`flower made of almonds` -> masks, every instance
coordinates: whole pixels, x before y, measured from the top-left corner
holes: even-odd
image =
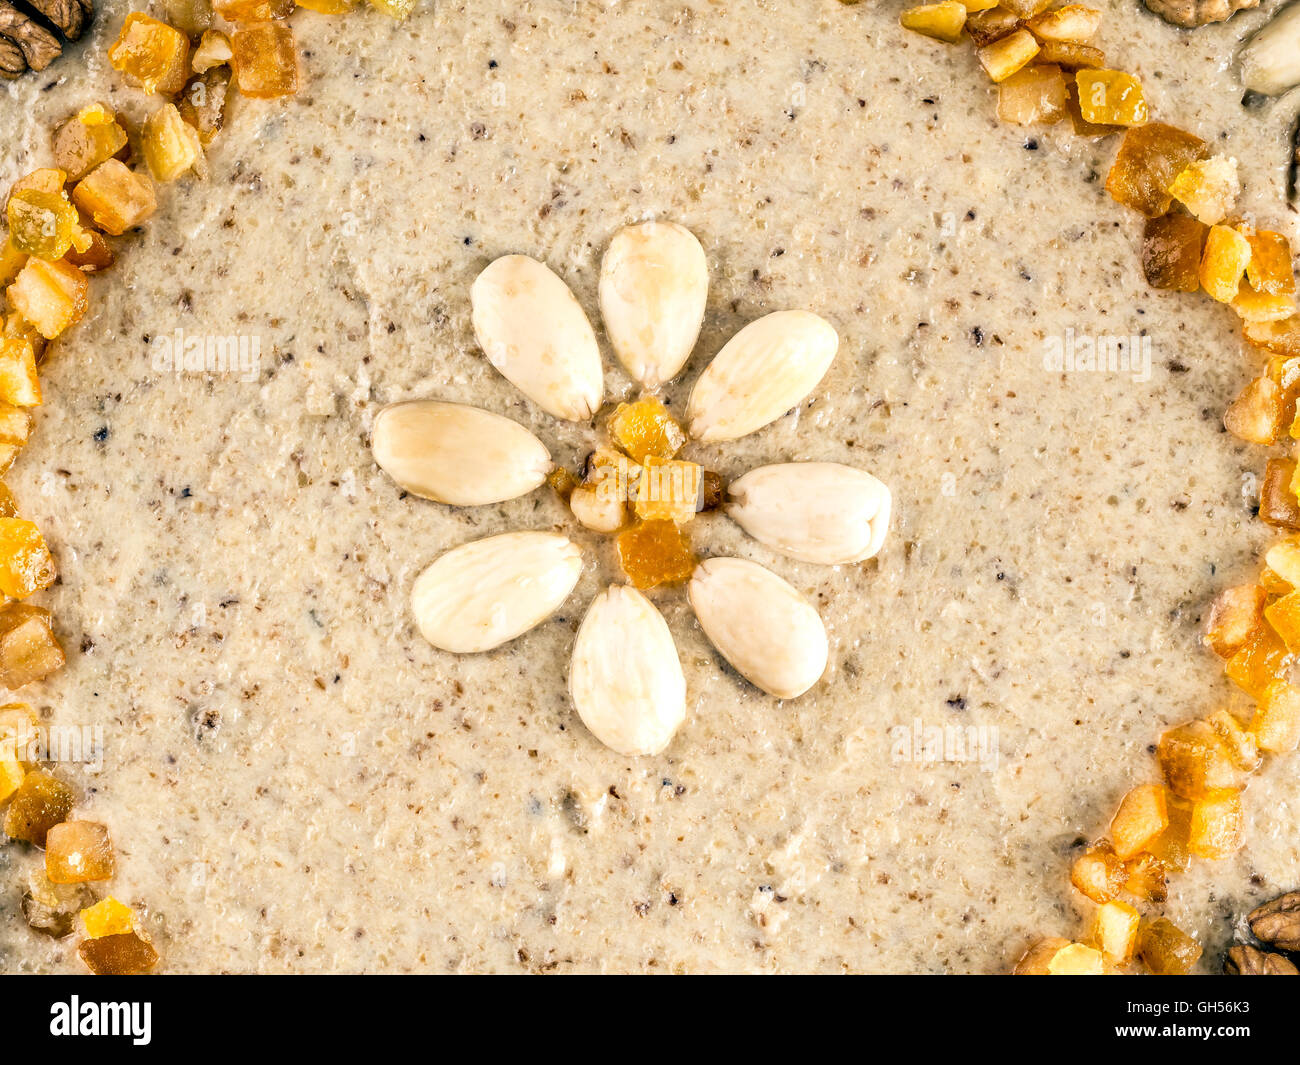
[[[388,406],[376,417],[371,443],[376,461],[401,487],[416,495],[452,506],[482,506],[517,498],[551,480],[586,527],[619,535],[618,554],[629,583],[612,584],[593,601],[577,633],[569,675],[570,698],[594,737],[622,755],[652,755],[664,750],[686,715],[686,685],[675,644],[663,616],[637,586],[688,581],[688,598],[703,631],[724,658],[753,685],[780,699],[799,697],[820,680],[828,661],[828,639],[818,612],[784,579],[750,560],[718,556],[696,563],[681,532],[702,505],[702,467],[675,458],[687,435],[653,394],[679,374],[695,347],[706,306],[708,279],[705,253],[693,234],[674,223],[646,222],[616,233],[602,261],[599,300],[608,338],[620,362],[648,395],[615,411],[609,422],[613,445],[593,454],[584,482],[565,485],[546,448],[528,429],[498,414],[455,403],[419,399]],[[484,653],[514,639],[551,616],[572,593],[584,565],[580,546],[554,531],[519,531],[469,542],[440,556],[417,578],[410,597],[418,629],[434,647],[454,653]],[[471,286],[472,320],[478,341],[493,366],[550,416],[577,422],[592,420],[604,402],[602,361],[593,327],[567,285],[541,262],[518,254],[491,262]],[[829,565],[860,563],[878,553],[890,522],[890,491],[870,473],[836,463],[790,463],[757,467],[730,485],[725,513],[755,539],[792,558]],[[691,438],[706,443],[730,442],[762,428],[799,404],[817,387],[835,356],[839,338],[829,323],[807,311],[781,311],[748,324],[724,346],[694,384],[685,417]]]

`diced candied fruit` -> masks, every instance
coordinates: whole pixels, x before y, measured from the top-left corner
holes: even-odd
[[[34,345],[26,339],[6,338],[0,341],[0,401],[14,406],[27,407],[40,405],[42,398],[37,372],[36,356]]]
[[[1257,585],[1243,585],[1224,590],[1213,603],[1207,623],[1205,641],[1218,656],[1227,659],[1236,654],[1252,635],[1264,626],[1264,617],[1263,613],[1266,597],[1264,589]]]
[[[182,89],[189,77],[189,41],[185,34],[165,23],[138,12],[127,15],[118,39],[110,48],[108,54],[110,64],[132,83],[147,93],[175,94]]]
[[[73,793],[67,785],[47,771],[38,769],[27,773],[7,809],[3,830],[11,838],[22,840],[44,848],[49,830],[66,819],[74,804]]]
[[[1229,679],[1248,694],[1257,697],[1276,679],[1284,679],[1290,664],[1285,645],[1273,630],[1266,624],[1253,632],[1238,651],[1228,661],[1225,672]]]
[[[1259,748],[1270,753],[1286,753],[1296,750],[1300,743],[1300,689],[1285,682],[1279,681],[1272,684],[1260,695],[1250,727]]]
[[[1275,443],[1283,431],[1284,397],[1281,387],[1268,376],[1261,376],[1248,384],[1225,411],[1223,422],[1226,429],[1237,438],[1254,444],[1269,445]]]
[[[86,937],[92,939],[134,932],[135,915],[133,909],[109,895],[92,906],[81,910],[79,914]]]
[[[1189,867],[1191,858],[1188,842],[1192,803],[1171,794],[1167,799],[1167,812],[1169,824],[1166,830],[1149,848],[1150,853],[1167,870],[1173,872],[1184,871]],[[1153,901],[1162,901],[1153,896]]]
[[[1148,282],[1153,288],[1184,292],[1196,292],[1200,286],[1200,267],[1207,226],[1189,215],[1181,213],[1172,213],[1146,220],[1142,251],[1143,270]]]
[[[1098,124],[1124,126],[1141,126],[1147,122],[1149,113],[1140,81],[1132,75],[1115,70],[1085,68],[1077,71],[1075,75],[1082,115],[1087,121]]]
[[[1131,958],[1136,946],[1140,920],[1138,910],[1127,904],[1116,900],[1100,905],[1094,920],[1093,938],[1103,953],[1120,960]]]
[[[223,127],[226,106],[233,77],[232,71],[226,66],[213,67],[191,79],[183,91],[178,104],[181,117],[198,131],[202,146],[208,147]]]
[[[99,823],[86,821],[65,821],[50,828],[46,840],[46,873],[53,883],[78,883],[110,879],[114,872],[114,853],[107,827]]]
[[[1153,853],[1141,853],[1125,863],[1126,877],[1124,890],[1135,897],[1158,903],[1167,900],[1167,868],[1164,862]],[[1154,840],[1151,845],[1158,846],[1161,840]]]
[[[1234,765],[1245,773],[1251,773],[1258,769],[1262,760],[1258,750],[1256,737],[1244,727],[1233,713],[1227,710],[1221,709],[1209,715],[1206,719],[1227,750]]]
[[[0,444],[18,451],[26,443],[30,435],[32,420],[29,410],[0,402]],[[16,516],[5,513],[0,516]]]
[[[204,33],[191,61],[191,67],[196,74],[201,74],[215,67],[229,64],[233,56],[229,38],[225,33],[217,30],[209,30]]]
[[[64,170],[57,168],[39,168],[14,182],[9,194],[10,198],[21,192],[39,192],[49,194],[58,194],[64,190],[67,180],[67,175]]]
[[[644,520],[670,520],[681,524],[692,520],[698,511],[701,491],[702,467],[695,463],[678,460],[668,460],[648,457],[638,480],[634,509],[637,516]]]
[[[620,566],[625,574],[637,588],[645,589],[656,585],[681,583],[689,579],[695,567],[696,559],[683,530],[672,521],[653,520],[637,522],[618,536],[616,543]]]
[[[10,703],[0,707],[0,756],[12,758],[25,768],[31,768],[40,749],[34,745],[38,737],[39,719],[31,707],[23,703]]]
[[[557,466],[547,475],[546,482],[564,502],[568,502],[574,490],[579,484],[578,480],[570,470],[562,466]]]
[[[156,211],[156,200],[152,183],[146,175],[134,172],[119,160],[111,159],[102,164],[85,177],[73,190],[73,200],[104,232],[117,236],[140,224]]]
[[[1051,65],[1030,64],[999,83],[998,118],[1005,122],[1022,125],[1053,124],[1066,118],[1067,80],[1059,67]]]
[[[160,0],[165,13],[167,22],[191,38],[197,37],[210,28],[213,20],[213,8],[211,0]]]
[[[1279,295],[1290,295],[1296,293],[1296,288],[1292,253],[1289,241],[1285,235],[1276,232],[1251,229],[1244,234],[1250,245],[1252,253],[1247,269],[1247,277],[1250,284],[1258,293]]]
[[[1198,220],[1208,225],[1214,225],[1222,221],[1235,206],[1241,190],[1236,159],[1219,155],[1190,163],[1172,182],[1168,191],[1176,199]]]
[[[1027,19],[1039,14],[1051,6],[1052,0],[999,0],[1002,6],[1012,12],[1020,18]]]
[[[149,971],[157,964],[158,956],[154,947],[136,933],[132,932],[85,939],[79,946],[78,953],[90,971],[96,975],[139,975]]]
[[[1268,525],[1293,531],[1300,531],[1300,503],[1291,487],[1296,471],[1296,462],[1292,459],[1272,458],[1267,461],[1260,491],[1260,502],[1259,517]]]
[[[1106,181],[1106,189],[1115,200],[1151,218],[1167,214],[1173,199],[1167,191],[1170,184],[1192,162],[1207,155],[1207,144],[1196,136],[1163,123],[1152,122],[1127,130]],[[1083,115],[1091,121],[1098,121],[1085,110]]]
[[[1256,322],[1282,321],[1290,318],[1296,314],[1296,300],[1294,294],[1273,294],[1256,292],[1244,279],[1239,286],[1238,291],[1231,304],[1234,310],[1243,321]]]
[[[686,433],[660,400],[653,397],[647,397],[630,404],[620,404],[609,418],[609,430],[614,443],[638,463],[644,463],[647,458],[672,459],[686,441]]]
[[[995,82],[1003,81],[1028,64],[1039,52],[1040,46],[1033,36],[1027,30],[1019,29],[978,49],[977,57],[991,79]]]
[[[1265,608],[1264,614],[1269,624],[1292,652],[1300,649],[1300,592],[1294,592],[1278,599]]]
[[[62,938],[72,933],[76,912],[91,900],[90,889],[84,884],[69,885],[54,884],[46,877],[43,865],[32,866],[28,879],[29,886],[22,896],[22,911],[28,925],[37,931],[54,938]]]
[[[1071,883],[1081,892],[1095,902],[1102,903],[1109,901],[1122,891],[1127,877],[1123,862],[1118,859],[1109,843],[1103,842],[1092,847],[1076,859],[1071,868]]]
[[[1066,41],[1042,41],[1039,54],[1035,57],[1038,62],[1057,65],[1066,70],[1073,71],[1087,68],[1100,69],[1105,67],[1106,57],[1102,50],[1092,45]],[[1090,125],[1092,129],[1114,132],[1125,127],[1111,125]],[[1070,77],[1068,88],[1075,101],[1075,110],[1077,110],[1077,83]]]
[[[966,29],[977,47],[982,47],[1013,33],[1019,26],[1019,16],[999,5],[990,9],[970,14],[967,20]]]
[[[242,26],[236,29],[231,38],[233,56],[232,64],[239,91],[245,96],[257,98],[273,98],[296,94],[299,87],[298,60],[292,31],[285,25],[273,21]]]
[[[88,306],[89,281],[81,270],[66,262],[48,262],[38,258],[30,258],[6,292],[11,306],[46,339],[54,339],[82,318]],[[39,391],[33,382],[27,393],[32,398],[28,403],[2,397],[5,401],[21,406],[39,405]]]
[[[1050,975],[1080,976],[1085,975],[1104,975],[1105,970],[1104,957],[1098,949],[1077,943],[1073,943],[1056,953],[1048,964],[1048,971]]]
[[[1204,721],[1196,721],[1167,730],[1159,739],[1158,759],[1169,788],[1177,795],[1187,799],[1198,800],[1215,791],[1239,788],[1244,781],[1245,775],[1235,764],[1229,751],[1210,724]]]
[[[18,274],[26,262],[27,256],[16,249],[8,239],[6,234],[5,240],[0,245],[0,285],[8,285]]]
[[[405,20],[414,8],[416,0],[369,0],[370,6],[399,21]]]
[[[213,0],[213,6],[216,13],[229,22],[259,22],[286,18],[295,8],[294,0]]]
[[[1290,358],[1300,358],[1300,315],[1286,320],[1261,323],[1243,323],[1243,335],[1249,343],[1279,356]]]
[[[1168,826],[1165,788],[1157,784],[1136,786],[1125,795],[1111,823],[1111,836],[1114,854],[1122,861],[1126,861],[1146,849]]]
[[[0,518],[0,593],[15,599],[21,599],[52,584],[57,574],[54,561],[36,524],[20,518]]]
[[[1261,570],[1259,578],[1260,587],[1270,596],[1283,596],[1295,590],[1295,586],[1285,580],[1277,573],[1266,565]]]
[[[72,246],[73,233],[78,224],[77,212],[62,191],[53,193],[27,189],[15,193],[9,200],[6,211],[10,242],[22,253],[51,261],[62,258]]]
[[[297,0],[297,6],[320,13],[330,15],[347,13],[355,6],[356,0]]]
[[[18,512],[16,502],[11,492],[3,482],[0,482],[0,517],[14,517],[18,516]],[[10,407],[9,410],[19,410],[19,408],[14,408]]]
[[[905,28],[926,36],[949,43],[957,43],[961,38],[967,17],[967,11],[964,5],[956,0],[943,0],[943,2],[921,5],[905,9],[900,16],[900,24]]]
[[[63,666],[66,658],[53,631],[49,610],[22,603],[9,603],[0,608],[0,684],[12,690],[41,679]]]
[[[1200,269],[1201,284],[1212,298],[1225,303],[1231,303],[1236,297],[1251,255],[1250,243],[1233,228],[1221,225],[1213,225],[1208,232]]]
[[[174,181],[201,162],[203,152],[198,131],[183,120],[176,106],[168,102],[145,121],[142,141],[143,153],[149,169],[155,180],[166,183]]]
[[[88,124],[79,113],[62,125],[55,134],[53,147],[56,164],[66,172],[69,184],[79,181],[89,172],[120,153],[128,144],[127,132],[115,120]]]
[[[19,760],[10,753],[0,754],[0,803],[6,802],[17,790],[21,784],[26,772],[24,767]]]
[[[1060,937],[1049,937],[1032,945],[1019,960],[1013,970],[1013,975],[1050,975],[1050,963],[1057,953],[1071,945],[1070,941]]]
[[[1103,14],[1100,10],[1076,3],[1071,3],[1051,11],[1042,13],[1027,20],[1025,26],[1038,38],[1043,41],[1082,42],[1092,37],[1100,27]]]
[[[1161,917],[1148,925],[1140,932],[1137,950],[1138,955],[1152,973],[1159,975],[1183,975],[1189,972],[1200,958],[1202,951],[1200,945],[1166,918]]]
[[[1193,805],[1189,838],[1189,847],[1192,853],[1200,857],[1215,860],[1225,858],[1239,850],[1243,842],[1245,829],[1244,813],[1239,791],[1220,791],[1198,801]]]
[[[83,228],[82,232],[89,238],[86,248],[70,250],[65,257],[66,261],[88,274],[99,272],[112,266],[116,260],[116,254],[103,235],[95,230]]]

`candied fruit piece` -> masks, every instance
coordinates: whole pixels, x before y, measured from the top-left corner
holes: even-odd
[[[662,584],[684,583],[695,569],[696,560],[683,530],[672,521],[651,520],[638,522],[619,534],[616,543],[620,566],[625,574],[637,588],[643,589]]]
[[[69,250],[64,260],[86,273],[95,273],[111,267],[116,259],[115,253],[103,235],[97,231],[83,228],[82,232],[89,238],[85,248]]]
[[[405,20],[414,8],[416,0],[368,0],[371,7],[399,21]]]
[[[1106,57],[1102,50],[1092,45],[1067,41],[1042,41],[1036,60],[1045,64],[1054,64],[1072,72],[1087,68],[1100,69],[1105,67]],[[1072,77],[1068,82],[1068,87],[1074,98],[1077,111],[1077,84]],[[1094,125],[1093,129],[1114,132],[1124,127],[1109,125]]]
[[[232,64],[239,91],[245,96],[256,98],[273,98],[296,94],[299,86],[298,62],[293,33],[287,26],[274,22],[263,22],[237,28],[231,38],[233,56]]]
[[[26,407],[40,405],[41,393],[37,374],[35,349],[31,341],[12,338],[0,339],[0,400],[10,405]],[[10,291],[12,300],[13,287]]]
[[[1261,445],[1270,445],[1276,442],[1283,428],[1283,418],[1285,407],[1283,389],[1268,376],[1261,376],[1248,384],[1225,411],[1223,422],[1226,429],[1240,440]]]
[[[1264,614],[1269,624],[1282,639],[1288,649],[1293,652],[1300,648],[1300,592],[1293,592],[1278,599],[1265,608]]]
[[[630,404],[620,404],[609,419],[609,430],[614,443],[637,463],[644,463],[647,458],[672,459],[686,441],[686,433],[660,400],[653,397],[647,397]]]
[[[1013,970],[1013,975],[1050,975],[1050,962],[1062,950],[1071,945],[1070,941],[1060,937],[1049,937],[1036,943],[1026,951],[1018,961]]]
[[[1291,318],[1296,312],[1296,301],[1294,295],[1260,293],[1253,289],[1246,281],[1242,281],[1231,305],[1241,319],[1248,322],[1258,322],[1279,321]]]
[[[50,829],[64,821],[73,808],[74,802],[71,788],[45,770],[34,770],[26,774],[21,785],[13,797],[6,813],[4,831],[9,837],[26,841],[42,848],[46,845],[47,835]]]
[[[1265,561],[1269,570],[1273,571],[1285,586],[1283,594],[1300,585],[1300,536],[1291,536],[1270,546],[1265,555]]]
[[[40,749],[33,746],[38,737],[39,719],[29,705],[21,703],[11,703],[0,707],[0,756],[11,758],[30,768]]]
[[[1236,654],[1252,635],[1264,627],[1264,607],[1266,600],[1265,590],[1258,585],[1245,585],[1227,589],[1221,593],[1212,606],[1207,624],[1205,642],[1221,658],[1229,658]]]
[[[1169,824],[1165,831],[1149,848],[1150,856],[1156,859],[1166,871],[1185,871],[1190,865],[1191,855],[1188,844],[1192,803],[1170,794],[1167,798],[1167,812]],[[1163,892],[1160,897],[1148,896],[1154,901],[1163,901]],[[1135,895],[1143,893],[1130,888]],[[1160,881],[1163,886],[1163,874]],[[1143,861],[1141,857],[1135,861]]]
[[[1300,689],[1279,680],[1268,686],[1260,696],[1250,727],[1259,748],[1270,753],[1284,753],[1296,750],[1300,743]]]
[[[56,577],[56,567],[44,540],[35,524],[20,518],[0,518],[0,593],[15,599],[22,599],[50,585]]]
[[[1286,320],[1258,323],[1243,323],[1243,335],[1249,343],[1281,357],[1290,358],[1300,358],[1300,315]]]
[[[26,442],[30,435],[32,420],[30,412],[26,409],[0,402],[0,445],[18,451]],[[3,508],[0,508],[0,516],[16,516],[16,513],[3,513]],[[7,496],[8,501],[12,502],[12,496]]]
[[[12,690],[41,679],[63,666],[66,658],[53,632],[49,610],[22,603],[9,603],[0,608],[0,684]]]
[[[210,28],[213,20],[213,8],[211,0],[161,0],[162,7],[166,15],[167,22],[191,38],[199,36]]]
[[[668,460],[651,457],[646,460],[638,480],[634,509],[637,516],[644,520],[670,520],[681,524],[692,520],[698,511],[701,491],[702,467],[695,463],[678,460]]]
[[[261,22],[286,18],[295,8],[294,0],[213,0],[213,6],[216,13],[229,22]]]
[[[198,131],[201,143],[206,149],[223,127],[226,106],[233,77],[232,71],[226,65],[211,68],[192,79],[186,86],[179,101],[180,116]]]
[[[55,193],[26,189],[11,195],[6,211],[10,242],[21,252],[50,261],[62,258],[72,246],[73,233],[78,224],[76,211],[61,190]]]
[[[1219,710],[1208,716],[1206,720],[1227,750],[1234,765],[1245,773],[1250,773],[1259,768],[1262,760],[1258,750],[1256,737],[1242,726],[1234,714],[1226,710]]]
[[[11,198],[21,192],[28,191],[40,192],[47,194],[57,194],[63,191],[68,179],[65,171],[58,168],[39,168],[14,182],[9,194]]]
[[[49,882],[41,868],[38,876],[32,875],[30,889],[23,893],[21,905],[24,918],[32,929],[53,938],[64,938],[72,933],[77,909],[90,900],[89,889],[83,885],[54,885]]]
[[[1296,462],[1290,459],[1274,458],[1267,461],[1260,491],[1260,502],[1259,517],[1268,525],[1293,531],[1300,530],[1300,503],[1291,487],[1296,471]]]
[[[1123,862],[1145,850],[1168,826],[1165,788],[1157,784],[1136,786],[1126,794],[1111,822],[1111,835],[1115,855]]]
[[[1285,674],[1290,664],[1285,645],[1266,623],[1254,631],[1237,652],[1228,661],[1225,671],[1227,678],[1254,697],[1258,697],[1272,682]]]
[[[1106,189],[1115,200],[1151,218],[1166,215],[1172,204],[1172,198],[1167,190],[1175,178],[1192,162],[1209,154],[1206,143],[1194,135],[1162,123],[1154,122],[1127,130],[1107,179]],[[1080,98],[1082,107],[1082,84],[1080,84]],[[1081,70],[1077,76],[1081,78],[1086,72]],[[1083,116],[1089,117],[1086,108]]]
[[[1027,20],[1025,26],[1041,41],[1079,42],[1086,41],[1096,33],[1101,24],[1102,14],[1100,10],[1076,3],[1071,3],[1049,12],[1042,13]]]
[[[1196,292],[1200,286],[1200,267],[1207,226],[1191,216],[1181,213],[1172,213],[1148,219],[1145,225],[1142,252],[1143,269],[1148,283],[1154,288],[1184,292]]]
[[[1200,945],[1166,918],[1161,917],[1143,929],[1139,935],[1137,954],[1153,974],[1160,975],[1184,975],[1190,971],[1203,953]]]
[[[1052,65],[1032,64],[1018,71],[999,84],[998,118],[1005,122],[1022,125],[1053,124],[1066,118],[1066,78],[1059,67]]]
[[[1239,791],[1221,791],[1196,802],[1193,807],[1189,837],[1189,847],[1192,853],[1200,857],[1215,860],[1225,858],[1239,850],[1243,842],[1245,829],[1244,814]]]
[[[1076,859],[1071,868],[1071,884],[1093,901],[1100,903],[1109,901],[1122,891],[1127,877],[1123,862],[1118,859],[1109,843],[1103,842],[1094,846]]]
[[[1039,52],[1040,46],[1033,36],[1027,30],[1019,29],[978,49],[977,57],[991,79],[995,82],[1003,81],[1028,64]]]
[[[160,93],[170,96],[180,91],[190,76],[189,59],[190,43],[185,34],[165,23],[138,12],[127,15],[118,39],[108,50],[109,63],[133,84],[149,94]]]
[[[183,120],[176,106],[168,102],[145,121],[142,141],[143,153],[149,169],[155,180],[166,183],[174,181],[202,162],[203,152],[198,131]]]
[[[1001,4],[1020,18],[1026,19],[1037,15],[1051,6],[1052,0],[1000,0]]]
[[[297,0],[297,6],[320,13],[330,15],[347,13],[354,7],[356,0]]]
[[[51,882],[67,884],[105,880],[111,878],[114,872],[114,854],[107,826],[89,821],[64,821],[49,828],[46,839],[46,872]]]
[[[1266,565],[1261,571],[1259,578],[1260,588],[1261,586],[1269,596],[1282,596],[1294,591],[1295,587]]]
[[[1136,897],[1158,903],[1167,900],[1167,869],[1165,863],[1155,855],[1150,853],[1141,853],[1125,863],[1126,879],[1123,890]],[[1159,845],[1159,840],[1153,840],[1150,845],[1155,846]]]
[[[945,0],[939,3],[921,5],[905,9],[899,17],[902,27],[926,36],[949,43],[957,43],[961,38],[967,17],[967,11],[964,5],[956,0]]]
[[[1201,284],[1213,299],[1230,304],[1236,297],[1251,255],[1250,243],[1233,228],[1221,225],[1213,225],[1208,232],[1200,269]]]
[[[1105,975],[1105,959],[1099,950],[1079,943],[1073,943],[1059,951],[1053,956],[1047,967],[1050,975],[1082,976],[1087,975]]]
[[[1244,234],[1250,245],[1252,254],[1247,267],[1247,277],[1252,289],[1263,294],[1278,295],[1293,295],[1296,291],[1292,254],[1288,238],[1280,233],[1263,230],[1250,230]]]
[[[983,47],[1012,33],[1019,27],[1019,17],[1013,12],[999,6],[995,6],[990,9],[970,14],[967,20],[966,29],[977,47]]]
[[[114,120],[89,124],[83,119],[84,112],[64,123],[56,132],[53,145],[56,164],[66,173],[69,184],[79,181],[89,172],[120,153],[128,144],[127,132]]]
[[[0,245],[0,285],[8,285],[18,274],[26,262],[28,256],[14,248],[7,236]]]
[[[17,758],[10,752],[0,754],[0,803],[6,802],[17,790],[21,784],[26,772],[25,768]]]
[[[10,304],[46,339],[54,339],[82,318],[88,306],[89,281],[80,269],[66,261],[50,262],[37,258],[29,258],[19,275],[6,291]],[[33,382],[25,393],[32,397],[28,403],[1,396],[5,401],[21,406],[39,405],[40,400],[39,389]],[[25,362],[25,358],[16,349],[6,355],[6,362],[11,354]]]
[[[1085,120],[1094,124],[1125,126],[1141,126],[1147,122],[1149,113],[1140,81],[1132,75],[1115,70],[1085,68],[1077,71],[1075,75],[1081,112]]]
[[[1233,761],[1231,753],[1210,724],[1204,721],[1195,721],[1168,730],[1160,737],[1157,753],[1161,768],[1170,789],[1177,795],[1187,799],[1198,800],[1215,791],[1240,787],[1246,776]]]
[[[579,483],[573,473],[563,466],[557,466],[546,476],[546,482],[564,502],[567,504],[573,492]]]
[[[117,236],[140,224],[156,211],[156,200],[152,183],[147,176],[134,172],[118,159],[110,159],[91,172],[73,190],[73,200],[104,232]]]
[[[79,946],[78,953],[90,971],[96,975],[138,975],[148,972],[157,964],[158,956],[153,946],[135,933],[131,932],[86,939]]]
[[[1210,158],[1191,162],[1171,183],[1168,192],[1186,207],[1195,218],[1209,226],[1222,221],[1235,206],[1241,190],[1236,159],[1222,156],[1215,156]]]
[[[81,910],[79,915],[87,938],[95,939],[113,935],[126,934],[134,931],[134,910],[109,895],[92,906]]]
[[[1124,961],[1130,957],[1136,948],[1140,919],[1138,911],[1127,903],[1112,901],[1100,905],[1094,920],[1092,937],[1103,953]]]

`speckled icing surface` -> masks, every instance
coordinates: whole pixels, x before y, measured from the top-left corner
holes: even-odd
[[[146,906],[164,971],[1002,971],[1037,934],[1069,934],[1075,923],[1067,865],[1133,782],[1154,777],[1149,751],[1160,729],[1232,699],[1198,633],[1217,591],[1248,574],[1265,530],[1253,517],[1252,481],[1264,458],[1223,433],[1220,412],[1253,371],[1229,312],[1202,299],[1147,290],[1137,260],[1140,224],[1101,189],[1114,144],[1004,126],[974,54],[904,33],[893,4],[846,7],[830,0],[426,4],[403,26],[374,13],[293,17],[306,83],[296,100],[235,102],[206,180],[173,185],[108,277],[93,282],[91,312],[46,361],[36,434],[7,480],[58,556],[63,579],[48,594],[71,662],[25,696],[53,722],[103,729],[104,770],[65,769],[85,792],[84,814],[110,823],[120,857],[114,895]],[[596,432],[542,415],[485,362],[469,328],[469,284],[493,257],[517,251],[543,259],[570,284],[602,336],[610,400],[633,394],[600,332],[595,294],[601,252],[618,227],[651,216],[682,222],[703,242],[712,282],[697,353],[666,396],[679,411],[701,367],[740,326],[771,310],[806,307],[835,324],[842,347],[827,377],[800,409],[740,443],[689,452],[732,477],[761,462],[819,458],[861,465],[893,488],[895,526],[877,561],[833,570],[777,557],[718,515],[694,524],[697,547],[766,563],[816,602],[831,635],[830,669],[808,696],[782,704],[747,686],[710,649],[678,588],[653,593],[676,637],[688,685],[688,720],[662,756],[626,760],[595,742],[566,697],[567,656],[587,602],[616,575],[611,542],[580,530],[547,489],[497,507],[458,511],[404,496],[372,463],[367,430],[381,405],[416,396],[468,401],[521,420],[572,466],[592,448]],[[1282,196],[1286,103],[1247,113],[1228,58],[1266,10],[1188,35],[1126,1],[1109,3],[1101,40],[1114,62],[1141,75],[1157,116],[1192,129],[1241,161],[1247,210],[1295,236]],[[438,653],[417,634],[406,604],[415,575],[444,549],[498,530],[568,530],[588,551],[586,573],[558,616],[499,651],[472,658]],[[1208,967],[1243,907],[1297,884],[1296,757],[1276,759],[1247,792],[1252,824],[1245,851],[1176,879],[1168,914],[1206,942]],[[88,39],[48,72],[0,89],[0,185],[48,161],[50,127],[93,98],[139,116],[149,103],[108,69],[103,51],[130,5],[111,0]],[[72,948],[31,934],[16,907],[33,851],[0,849],[0,956],[7,971],[76,969]],[[1068,334],[1151,338],[1150,376],[1045,370],[1045,345]],[[151,344],[174,334],[257,337],[262,361],[249,375],[158,370]],[[982,729],[997,757],[931,762],[904,736],[945,724]]]

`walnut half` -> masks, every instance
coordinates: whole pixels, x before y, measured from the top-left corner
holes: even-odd
[[[1300,975],[1300,970],[1286,958],[1279,954],[1264,952],[1250,946],[1240,945],[1229,949],[1224,965],[1224,975]]]
[[[62,54],[62,44],[59,37],[45,27],[52,26],[68,41],[78,40],[94,16],[93,0],[16,0],[12,3],[0,0],[0,78],[15,79],[30,70],[41,71]]]
[[[1143,0],[1148,9],[1169,23],[1185,28],[1194,28],[1227,20],[1240,11],[1257,7],[1260,0]]]

